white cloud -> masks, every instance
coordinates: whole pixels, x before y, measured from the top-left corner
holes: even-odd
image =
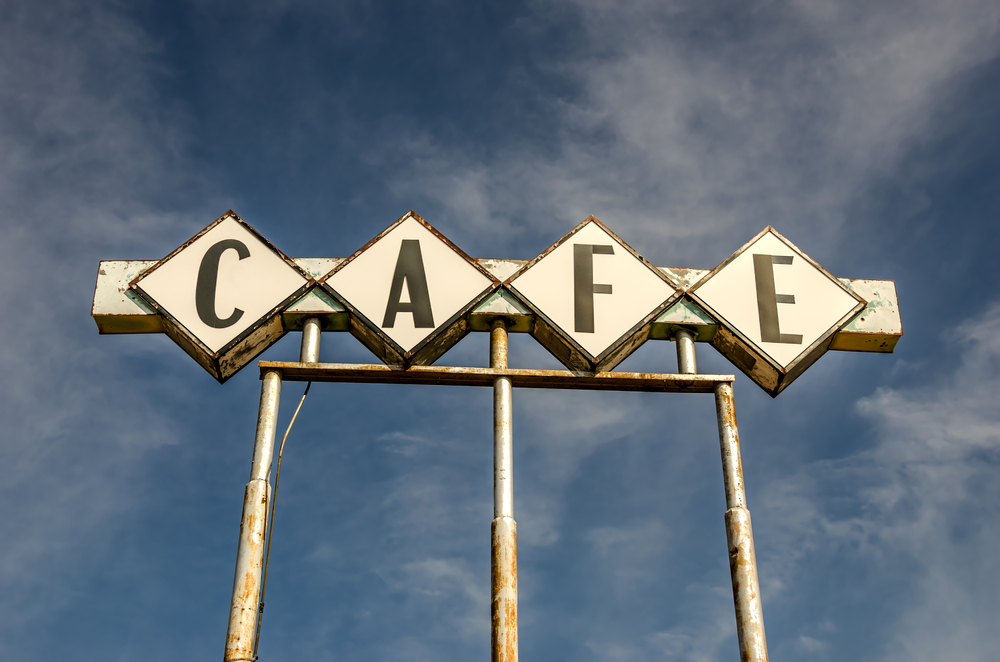
[[[686,618],[667,629],[649,634],[636,640],[593,640],[587,642],[587,647],[603,659],[625,662],[645,660],[687,660],[693,662],[712,662],[730,657],[735,647],[736,630],[731,602],[731,590],[729,586],[707,587],[694,582],[687,586],[683,596]]]
[[[871,605],[891,613],[890,624],[880,632],[884,660],[992,660],[1000,644],[992,601],[1000,586],[993,568],[1000,535],[994,508],[1000,497],[1000,483],[996,479],[1000,458],[1000,408],[995,397],[1000,387],[1000,304],[994,304],[985,313],[948,332],[946,341],[954,343],[951,368],[935,370],[928,366],[918,372],[911,387],[881,388],[857,404],[858,411],[875,426],[875,445],[844,458],[810,463],[793,476],[768,485],[757,509],[778,525],[756,531],[774,553],[763,563],[761,572],[765,601],[774,607],[808,600],[799,583],[814,567],[830,567],[835,559],[860,564],[879,578],[869,589]],[[880,591],[906,577],[907,598],[886,605]],[[803,633],[795,645],[803,651],[822,653],[827,649],[820,639]]]
[[[69,576],[108,551],[113,533],[138,511],[143,501],[142,478],[155,449],[177,442],[177,427],[148,395],[168,386],[169,377],[139,393],[129,382],[127,369],[111,367],[107,347],[95,347],[96,329],[87,317],[99,258],[114,257],[113,252],[162,245],[157,239],[194,232],[190,222],[174,211],[160,212],[147,200],[181,181],[195,185],[196,168],[183,166],[182,115],[161,106],[153,90],[155,44],[136,25],[114,9],[98,3],[16,4],[4,7],[0,30],[0,181],[0,306],[6,313],[0,323],[0,364],[5,380],[0,415],[4,421],[0,461],[8,470],[0,490],[0,510],[4,511],[5,543],[0,551],[0,583],[4,588],[5,633],[44,613],[51,614],[75,597]],[[124,338],[117,348],[118,358],[145,360],[166,346],[147,342],[142,350]]]
[[[795,645],[801,653],[813,656],[825,653],[829,648],[829,643],[806,635],[800,635]]]
[[[515,475],[532,476],[530,483],[535,487],[529,491],[523,490],[517,477],[514,484],[516,502],[525,506],[515,506],[515,517],[524,528],[533,532],[532,536],[522,538],[519,544],[548,546],[560,541],[560,523],[568,506],[565,493],[568,484],[578,476],[582,464],[602,446],[620,441],[648,425],[650,414],[632,394],[572,394],[542,391],[537,393],[515,394],[516,427],[522,419],[528,422],[523,428],[532,432],[515,441]]]
[[[480,572],[474,572],[464,558],[430,558],[404,564],[399,570],[390,572],[392,589],[408,596],[408,600],[414,602],[415,612],[439,614],[436,624],[428,634],[432,638],[446,641],[456,636],[468,642],[483,643],[489,636],[489,614],[482,608],[490,602],[489,586]]]
[[[537,90],[554,119],[551,140],[540,145],[513,134],[504,145],[489,153],[437,141],[426,133],[389,139],[384,151],[398,161],[402,151],[413,160],[397,172],[393,189],[403,197],[433,200],[459,221],[510,246],[529,229],[553,240],[594,212],[653,260],[700,260],[703,252],[718,260],[737,247],[731,232],[738,228],[737,241],[772,223],[800,242],[846,241],[838,234],[849,205],[866,193],[873,179],[891,173],[914,140],[920,140],[939,103],[943,83],[1000,52],[997,5],[987,0],[955,2],[830,3],[826,2],[736,3],[729,8],[686,2],[659,3],[537,2],[538,16],[582,27],[578,48],[541,68],[577,85],[577,96],[555,98]],[[527,34],[539,30],[535,22],[523,22]]]
[[[1000,388],[1000,304],[993,304],[985,313],[949,332],[945,341],[957,343],[960,354],[953,370],[926,376],[929,384],[900,389],[882,389],[859,403],[859,410],[878,425],[880,443],[871,455],[876,467],[880,468],[880,480],[863,491],[880,544],[918,564],[913,600],[902,610],[893,640],[887,647],[887,660],[994,659],[1000,643],[995,617],[994,598],[1000,587],[994,568],[1000,530],[995,517],[995,505],[1000,499],[1000,483],[996,478],[1000,463],[1000,414],[996,394]]]

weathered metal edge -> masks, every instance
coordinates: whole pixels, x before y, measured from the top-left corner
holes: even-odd
[[[375,354],[388,363],[412,364],[433,362],[464,337],[469,331],[467,316],[487,296],[501,287],[501,281],[478,262],[412,210],[409,211],[364,245],[348,258],[339,263],[332,271],[315,281],[316,285],[344,307],[350,317],[351,333]],[[464,307],[407,352],[376,324],[361,312],[328,282],[331,277],[345,268],[367,250],[404,222],[411,218],[455,252],[458,256],[488,279],[489,285]],[[381,343],[385,349],[374,347],[371,343]],[[386,360],[390,356],[399,360]],[[360,326],[369,327],[363,331]]]
[[[275,317],[279,317],[288,305],[302,296],[316,285],[316,280],[291,258],[278,248],[236,213],[229,210],[178,247],[168,255],[140,273],[129,282],[128,289],[132,291],[165,320],[174,325],[178,333],[186,334],[195,346],[201,346],[214,364],[218,364],[226,354],[241,344],[260,329],[268,326]],[[198,239],[220,224],[228,218],[232,218],[301,277],[304,281],[301,285],[245,330],[218,350],[212,351],[178,320],[168,312],[148,293],[142,287],[142,280],[166,263]],[[221,374],[215,377],[224,381]],[[176,338],[172,338],[179,344]]]
[[[131,280],[128,287],[136,291],[143,279],[182,251],[195,241],[228,218],[233,218],[238,224],[242,226],[302,277],[304,278],[309,286],[316,284],[316,279],[265,237],[240,216],[230,209],[175,249],[169,254]],[[148,297],[143,297],[148,303]]]
[[[642,263],[662,280],[675,289],[678,295],[683,294],[684,290],[678,286],[671,276],[663,272],[640,254],[632,247],[603,223],[593,214],[580,223],[505,280],[502,284],[510,290],[513,286],[513,282],[590,223],[594,223],[608,234],[628,252]],[[526,300],[522,293],[522,299]]]
[[[104,309],[98,310],[96,302],[100,287],[100,279],[95,289],[95,300],[92,304],[91,314],[101,334],[146,333],[157,333],[164,332],[161,316],[155,312],[144,312],[137,304],[133,312],[108,312]],[[834,340],[830,347],[830,351],[860,351],[882,353],[891,353],[902,334],[902,325],[900,320],[900,332],[896,333],[858,331],[847,328],[858,315],[863,315],[867,311],[863,310],[834,334]],[[101,264],[108,263],[147,262],[155,265],[157,260],[103,260]],[[838,279],[852,282],[859,281],[894,284],[892,280],[852,279]],[[892,290],[896,316],[900,318],[898,296],[893,285]],[[118,286],[121,292],[128,291],[128,280]],[[474,332],[488,331],[470,324],[470,330]],[[668,340],[670,339],[651,334],[650,340]],[[324,330],[349,330],[346,324],[343,328],[327,328]],[[711,342],[711,338],[699,338],[697,342]],[[286,330],[297,330],[292,326],[286,325]],[[507,293],[514,294],[511,290],[504,288]],[[688,292],[688,299],[694,300]],[[143,304],[146,302],[136,295]],[[289,314],[285,310],[281,316]],[[529,332],[528,327],[522,331]],[[322,290],[329,294],[329,290]]]
[[[777,372],[779,376],[778,390],[771,397],[775,397],[781,389],[781,383],[787,375],[792,375],[790,383],[825,352],[832,343],[831,339],[867,306],[867,301],[848,287],[770,225],[757,234],[684,293],[711,316],[718,320],[721,326],[725,326],[730,334],[738,338]],[[768,233],[772,234],[781,242],[815,268],[836,286],[856,301],[855,306],[827,331],[807,347],[787,366],[783,366],[764,349],[749,339],[713,307],[709,305],[698,295],[697,290]],[[825,349],[816,355],[816,348],[824,345]],[[795,370],[800,362],[805,364],[801,370]]]
[[[645,373],[606,372],[596,373],[567,371],[520,369],[500,369],[468,367],[414,366],[404,369],[378,364],[309,363],[260,361],[259,366],[262,378],[267,371],[279,371],[284,381],[298,381],[473,386],[492,387],[496,376],[509,376],[514,387],[588,390],[712,393],[716,384],[734,382],[734,375],[692,375]]]
[[[595,368],[600,371],[609,370],[619,363],[623,361],[649,339],[652,325],[656,318],[682,297],[682,292],[675,287],[675,293],[655,308],[626,332],[594,360]]]
[[[413,210],[409,211],[373,238],[349,257],[344,260],[328,273],[315,281],[318,285],[325,286],[327,290],[333,290],[332,286],[326,285],[329,278],[344,268],[372,246],[409,218],[412,218],[459,255],[463,259],[496,285],[500,285],[501,281],[475,259],[471,257],[464,251]]]
[[[223,357],[246,340],[260,329],[271,324],[274,319],[281,319],[284,310],[289,304],[302,296],[314,286],[312,282],[306,282],[269,311],[227,344],[215,351],[211,350],[184,325],[150,297],[148,298],[137,288],[133,288],[143,299],[148,305],[158,311],[158,315],[164,320],[165,330],[169,321],[179,332],[187,336],[194,346],[200,347],[212,361],[217,362]],[[174,341],[180,343],[171,336]]]
[[[488,296],[501,287],[498,280],[493,278],[488,286],[473,299],[409,351],[405,350],[373,322],[327,284],[318,286],[345,308],[349,320],[351,333],[377,356],[391,364],[405,364],[433,362],[464,337],[469,331],[468,314]],[[456,338],[455,327],[459,327]],[[391,356],[396,360],[387,360]]]

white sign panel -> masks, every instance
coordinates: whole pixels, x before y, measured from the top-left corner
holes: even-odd
[[[254,233],[233,216],[227,216],[137,281],[136,286],[143,296],[182,325],[212,352],[218,352],[271,313],[291,296],[308,285],[308,279]]]
[[[497,283],[487,273],[415,215],[410,213],[347,261],[325,280],[325,284],[371,327],[395,343],[403,353],[412,352],[423,342],[438,332]]]
[[[652,267],[598,221],[591,217],[509,281],[509,286],[552,323],[554,327],[586,352],[592,362],[623,341],[653,313],[676,296],[678,290],[658,271]]]
[[[902,333],[893,282],[836,279],[769,226],[713,270],[654,267],[594,217],[590,217],[533,260],[473,260],[411,210],[349,258],[288,258],[230,210],[161,261],[101,261],[91,312],[102,334],[164,332],[222,383],[290,330],[301,329],[308,318],[319,318],[323,331],[349,331],[390,366],[430,365],[471,330],[488,331],[498,316],[508,322],[508,331],[529,333],[573,371],[609,371],[648,339],[672,339],[678,327],[695,332],[697,341],[708,342],[774,397],[828,350],[891,352]]]
[[[771,230],[759,236],[731,261],[695,289],[698,298],[782,368],[786,368],[820,338],[836,330],[846,316],[859,306],[859,299],[802,253],[780,238]]]

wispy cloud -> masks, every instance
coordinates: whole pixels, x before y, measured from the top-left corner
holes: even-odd
[[[954,656],[969,660],[992,660],[1000,646],[992,605],[1000,584],[993,569],[1000,536],[994,506],[1000,499],[1000,484],[996,479],[1000,463],[1000,415],[996,395],[1000,386],[1000,304],[993,304],[985,313],[959,326],[947,339],[958,341],[955,369],[927,376],[932,384],[903,389],[882,389],[859,403],[859,411],[878,425],[880,443],[872,457],[883,471],[879,481],[861,492],[878,527],[876,539],[893,551],[915,563],[919,569],[913,599],[900,614],[897,633],[885,652],[889,660],[933,660]]]
[[[729,657],[733,649],[736,633],[731,604],[727,604],[732,593],[729,586],[705,586],[694,582],[687,586],[683,596],[686,618],[666,629],[634,639],[615,637],[588,641],[587,646],[600,659],[628,662],[653,659],[676,660],[689,660],[693,662],[710,662]]]
[[[455,219],[508,245],[530,238],[540,248],[593,212],[607,221],[650,257],[691,266],[712,266],[714,262],[685,263],[706,253],[718,260],[737,247],[729,233],[738,228],[745,234],[772,223],[794,237],[837,242],[850,205],[866,193],[873,179],[891,173],[934,115],[944,82],[1000,52],[996,3],[968,0],[960,2],[854,3],[730,3],[727,9],[688,2],[652,3],[538,2],[539,15],[580,28],[576,46],[540,66],[573,83],[574,94],[544,99],[554,119],[552,134],[542,141],[523,139],[514,126],[508,139],[488,153],[421,133],[391,137],[384,149],[398,164],[409,158],[393,175],[393,189],[403,197],[429,200]],[[525,31],[538,30],[538,24],[525,20]]]
[[[1000,305],[995,305],[947,334],[954,343],[951,369],[923,368],[915,378],[925,383],[906,387],[882,388],[858,402],[857,410],[876,427],[875,444],[846,458],[810,463],[792,477],[769,484],[759,509],[768,513],[771,529],[758,531],[774,551],[762,570],[765,599],[775,605],[802,600],[802,583],[816,564],[832,567],[834,563],[860,564],[873,572],[870,601],[892,614],[880,660],[933,660],[952,657],[968,660],[990,660],[1000,645],[990,602],[1000,585],[992,568],[1000,534],[993,512],[1000,493],[996,476],[1000,461],[1000,415],[995,394],[1000,386],[996,368],[1000,363]],[[828,647],[810,643],[815,637],[803,634],[796,645],[820,654]],[[886,604],[884,596],[901,590],[905,597]],[[907,576],[904,590],[896,587]]]
[[[128,371],[112,367],[106,350],[93,347],[95,331],[87,315],[98,259],[120,252],[148,251],[165,235],[188,232],[189,222],[174,210],[163,211],[149,201],[182,181],[193,182],[191,169],[186,172],[179,110],[164,106],[153,90],[155,42],[116,9],[99,3],[7,4],[0,12],[0,85],[5,90],[0,107],[0,222],[5,238],[0,244],[0,306],[6,313],[0,323],[0,362],[5,378],[0,416],[4,421],[0,460],[9,471],[0,491],[5,543],[0,554],[0,585],[4,586],[2,632],[9,634],[43,613],[52,613],[74,597],[73,574],[109,550],[110,538],[141,507],[145,469],[158,448],[177,442],[177,428],[155,404],[129,386]],[[145,361],[167,346],[157,343],[140,348],[126,341],[117,348],[119,356]],[[168,379],[148,387],[157,392]]]

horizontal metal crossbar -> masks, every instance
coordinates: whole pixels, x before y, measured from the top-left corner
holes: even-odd
[[[689,393],[712,393],[716,384],[734,382],[734,375],[633,373],[629,372],[608,372],[594,373],[559,370],[501,369],[470,367],[415,366],[405,369],[384,365],[259,361],[261,376],[271,371],[279,372],[283,381],[296,381],[473,386],[490,387],[497,376],[509,376],[514,388],[532,388]]]

